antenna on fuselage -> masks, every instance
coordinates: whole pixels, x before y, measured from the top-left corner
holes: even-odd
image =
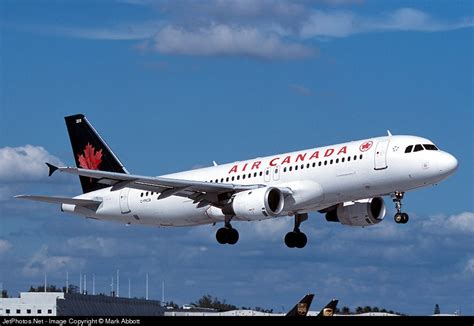
[[[217,161],[213,161],[213,165],[216,166],[217,166],[219,165],[215,162]]]
[[[389,131],[391,130],[387,130],[387,133],[390,138],[392,135],[393,134]]]

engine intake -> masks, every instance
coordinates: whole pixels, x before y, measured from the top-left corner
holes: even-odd
[[[235,195],[231,203],[222,209],[223,214],[228,215],[235,216],[236,219],[251,220],[264,219],[270,217],[276,217],[283,211],[284,205],[284,197],[282,192],[278,188],[272,187],[266,187],[253,190],[240,192]]]
[[[376,198],[365,199],[356,201],[346,202],[338,204],[336,208],[326,213],[326,220],[332,222],[340,222],[341,224],[353,226],[367,226],[377,224],[383,220],[386,212],[386,208],[382,197],[374,197]]]

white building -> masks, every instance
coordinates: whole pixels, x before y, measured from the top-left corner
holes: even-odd
[[[60,292],[20,292],[20,298],[0,298],[0,316],[57,316],[57,299],[64,299],[64,293]]]

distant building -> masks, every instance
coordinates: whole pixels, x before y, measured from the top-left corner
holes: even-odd
[[[0,316],[57,316],[57,302],[60,300],[64,300],[64,292],[22,292],[19,298],[0,298]]]
[[[62,292],[22,292],[19,298],[0,298],[0,316],[164,316],[164,310],[159,301],[139,299],[132,299],[99,295],[66,294]]]

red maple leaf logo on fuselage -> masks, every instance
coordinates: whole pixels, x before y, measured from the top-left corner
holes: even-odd
[[[94,170],[98,170],[100,165],[102,161],[102,148],[98,151],[96,151],[94,147],[89,143],[85,146],[83,153],[85,154],[79,154],[78,157],[79,165],[81,168]]]

